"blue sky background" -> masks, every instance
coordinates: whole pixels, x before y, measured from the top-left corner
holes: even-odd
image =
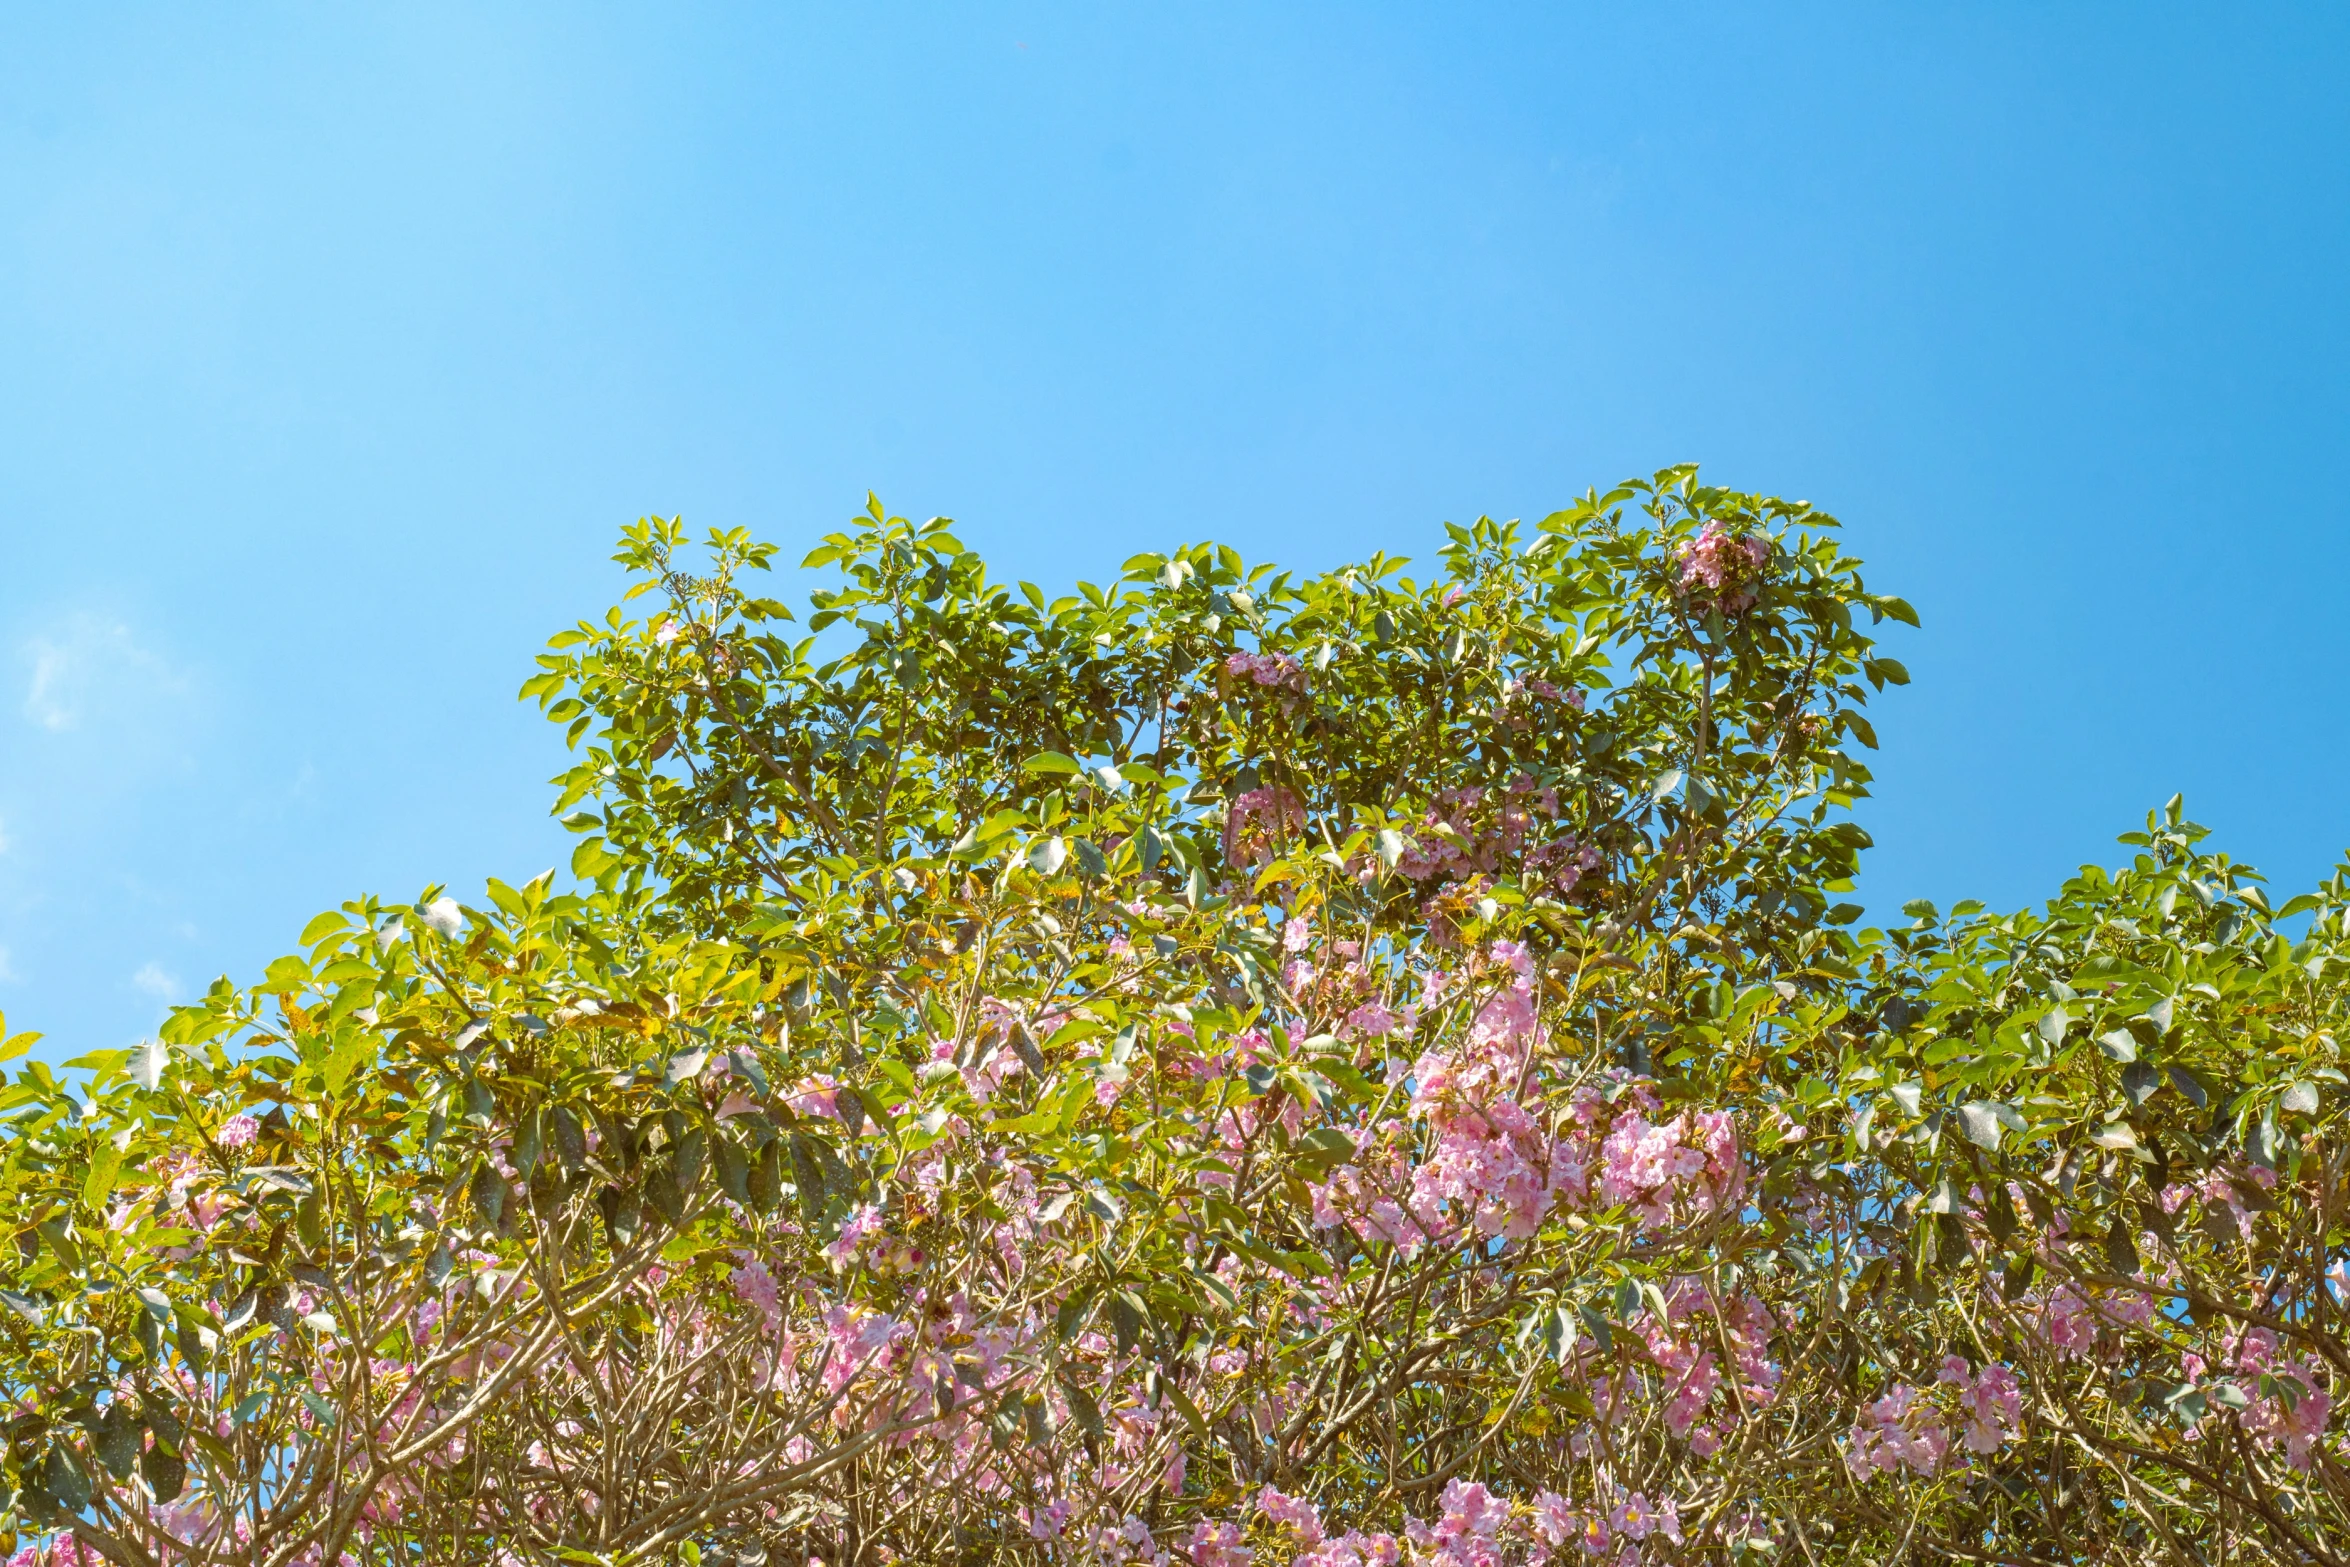
[[[803,543],[879,491],[897,511],[950,514],[1004,572],[1058,585],[1170,540],[1217,536],[1255,556],[1318,567],[1377,548],[1431,554],[1443,519],[1542,514],[1585,486],[1690,458],[1723,483],[1806,496],[1844,516],[1875,587],[1908,595],[1926,624],[1892,639],[1917,683],[1884,699],[1867,897],[2034,899],[2177,788],[2230,849],[2301,885],[2350,845],[2343,688],[2350,155],[2350,13],[2337,6],[1156,6],[604,8],[600,7],[17,7],[0,30],[0,1008],[62,1052],[126,1043],[223,970],[248,978],[319,909],[355,892],[534,874],[565,851],[545,812],[560,742],[512,696],[547,633],[612,601],[611,535],[653,509]]]

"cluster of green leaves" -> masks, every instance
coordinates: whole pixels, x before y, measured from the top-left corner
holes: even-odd
[[[1769,953],[1765,967],[1858,909],[1841,901],[1868,837],[1845,813],[1866,792],[1867,696],[1907,673],[1877,652],[1857,618],[1915,620],[1902,600],[1871,594],[1833,543],[1834,520],[1805,505],[1700,486],[1678,468],[1583,500],[1532,529],[1487,521],[1454,529],[1438,580],[1418,583],[1387,557],[1301,581],[1210,544],[1133,559],[1117,584],[1057,598],[993,583],[943,521],[914,525],[873,505],[857,530],[828,537],[807,563],[839,569],[846,585],[812,595],[811,638],[786,638],[789,607],[740,586],[772,553],[739,532],[712,534],[701,574],[684,570],[682,526],[655,518],[633,527],[619,559],[666,602],[642,622],[613,615],[562,634],[526,688],[585,750],[560,783],[579,875],[663,889],[661,916],[725,939],[813,918],[830,965],[844,896],[874,945],[858,968],[887,976],[907,955],[898,938],[930,923],[884,876],[984,860],[1015,837],[1098,875],[1125,844],[1148,875],[1200,877],[1196,895],[1231,876],[1216,829],[1236,796],[1275,786],[1297,797],[1321,846],[1342,858],[1398,852],[1405,834],[1460,838],[1438,807],[1463,791],[1483,791],[1472,834],[1513,786],[1556,793],[1558,820],[1603,857],[1572,900],[1611,934],[1688,932],[1703,953]],[[1735,614],[1683,589],[1680,556],[1706,524],[1774,542],[1751,606]],[[1409,936],[1430,887],[1392,881],[1385,928]],[[1248,653],[1291,661],[1295,686],[1266,687],[1227,666]],[[1540,898],[1505,866],[1479,892]]]
[[[1303,1544],[1249,1512],[1264,1484],[1312,1497],[1338,1523],[1394,1531],[1464,1477],[1600,1511],[1629,1493],[1680,1498],[1690,1558],[2205,1562],[2248,1550],[2322,1562],[2349,1524],[2334,1438],[2286,1445],[2349,1370],[2338,1281],[2350,1223],[2339,1052],[2350,879],[2277,910],[2173,808],[2150,819],[2132,866],[2083,873],[2041,912],[1910,909],[1904,928],[1852,931],[1870,697],[1908,676],[1872,639],[1909,607],[1868,590],[1824,514],[1668,469],[1542,519],[1454,527],[1430,581],[1391,558],[1301,578],[1205,543],[1142,557],[1065,597],[994,583],[949,527],[869,511],[807,558],[837,580],[796,607],[749,590],[775,548],[730,531],[692,551],[675,520],[628,529],[624,605],[559,635],[526,686],[576,752],[555,808],[579,835],[573,886],[489,884],[488,906],[346,904],[246,990],[222,984],[140,1049],[23,1066],[0,1089],[0,1219],[17,1250],[0,1302],[1,1510],[121,1563],[747,1560],[1064,1560],[1113,1524],[1166,1553],[1223,1519],[1279,1561]],[[1726,1111],[1745,1151],[1737,1206],[1562,1202],[1505,1239],[1460,1227],[1407,1243],[1330,1215],[1342,1190],[1399,1195],[1446,1153],[1419,1088],[1488,1045],[1502,1015],[1524,1064],[1495,1092],[1542,1135]],[[2030,1405],[1990,1452],[1922,1474],[1855,1467],[1861,1425],[1891,1388],[1927,1389],[1910,1420],[1958,1420],[1935,1379],[1948,1356],[2017,1371]],[[1689,1432],[1673,1340],[1738,1372]]]
[[[2349,1377],[2350,1165],[2344,1147],[2343,1032],[2350,1027],[2350,870],[2274,909],[2250,869],[2200,847],[2206,835],[2174,801],[2121,841],[2138,852],[2116,871],[2085,866],[2043,909],[2006,915],[1912,903],[1906,926],[1849,940],[1843,955],[1855,979],[1840,1001],[1801,1008],[1771,1038],[1793,1125],[1775,1165],[1780,1195],[1824,1196],[1848,1223],[1817,1255],[1834,1286],[1820,1298],[1836,1351],[1820,1365],[1853,1401],[1946,1354],[2028,1367],[2036,1437],[1932,1488],[1918,1513],[1877,1516],[1856,1551],[1910,1539],[1956,1553],[1985,1538],[2024,1559],[2190,1560],[2229,1541],[2277,1560],[2321,1560],[2350,1527],[2350,1494],[2328,1438],[2303,1465],[2239,1415],[2320,1395],[2289,1364]],[[2271,1335],[2265,1365],[2228,1378],[2248,1335]],[[2085,1339],[2065,1348],[2068,1313]]]

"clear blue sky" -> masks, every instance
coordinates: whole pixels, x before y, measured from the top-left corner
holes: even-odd
[[[1059,584],[1172,540],[1210,536],[1309,567],[1383,548],[1428,554],[1443,519],[1542,514],[1587,485],[1691,458],[1722,482],[1806,496],[1844,516],[1875,587],[1911,597],[1926,625],[1894,641],[1917,681],[1886,699],[1867,897],[2034,899],[2177,788],[2234,852],[2304,885],[2350,844],[2343,695],[2350,247],[2350,13],[2339,6],[1175,6],[603,7],[16,7],[0,33],[0,1009],[68,1051],[127,1042],[223,970],[246,978],[340,897],[535,873],[564,852],[545,810],[560,745],[512,695],[547,633],[611,601],[613,531],[653,509],[802,543],[878,491],[898,511],[951,514],[1006,573]]]

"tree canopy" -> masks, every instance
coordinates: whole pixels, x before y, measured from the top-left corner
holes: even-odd
[[[1889,928],[1855,928],[1871,698],[1909,677],[1874,641],[1909,605],[1867,589],[1830,516],[1669,469],[1522,524],[1454,526],[1427,580],[1387,555],[1309,578],[1206,544],[1143,557],[1063,598],[994,582],[949,526],[869,510],[806,559],[834,582],[796,605],[757,593],[775,546],[654,517],[624,533],[625,603],[558,635],[525,686],[572,748],[555,809],[580,837],[570,876],[325,912],[251,985],[221,982],[136,1049],[19,1065],[0,1092],[0,1219],[15,1247],[0,1295],[1,1502],[28,1560],[136,1564],[1141,1563],[1220,1567],[1722,1562],[2342,1563],[2350,1490],[2337,1426],[2350,1203],[2341,1063],[2350,870],[2279,907],[2172,802],[2036,911],[1909,905]]]

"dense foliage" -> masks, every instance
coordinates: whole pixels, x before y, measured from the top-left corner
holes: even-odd
[[[1205,545],[1129,561],[1117,583],[1059,599],[996,585],[946,528],[871,512],[808,558],[840,576],[799,611],[748,590],[772,547],[651,519],[623,541],[634,604],[560,635],[527,687],[575,748],[557,808],[581,837],[571,879],[322,914],[253,987],[218,986],[139,1049],[21,1067],[0,1091],[0,1217],[16,1245],[0,1305],[5,1497],[29,1560],[136,1563],[1286,1563],[2341,1562],[2350,1496],[2335,1413],[2350,1219],[2340,1059],[2350,874],[2278,910],[2172,806],[2036,913],[1911,905],[1898,929],[1852,930],[1869,696],[1908,677],[1871,639],[1906,604],[1870,593],[1813,508],[1709,488],[1677,468],[1543,519],[1454,529],[1431,582],[1388,559],[1301,579]]]

